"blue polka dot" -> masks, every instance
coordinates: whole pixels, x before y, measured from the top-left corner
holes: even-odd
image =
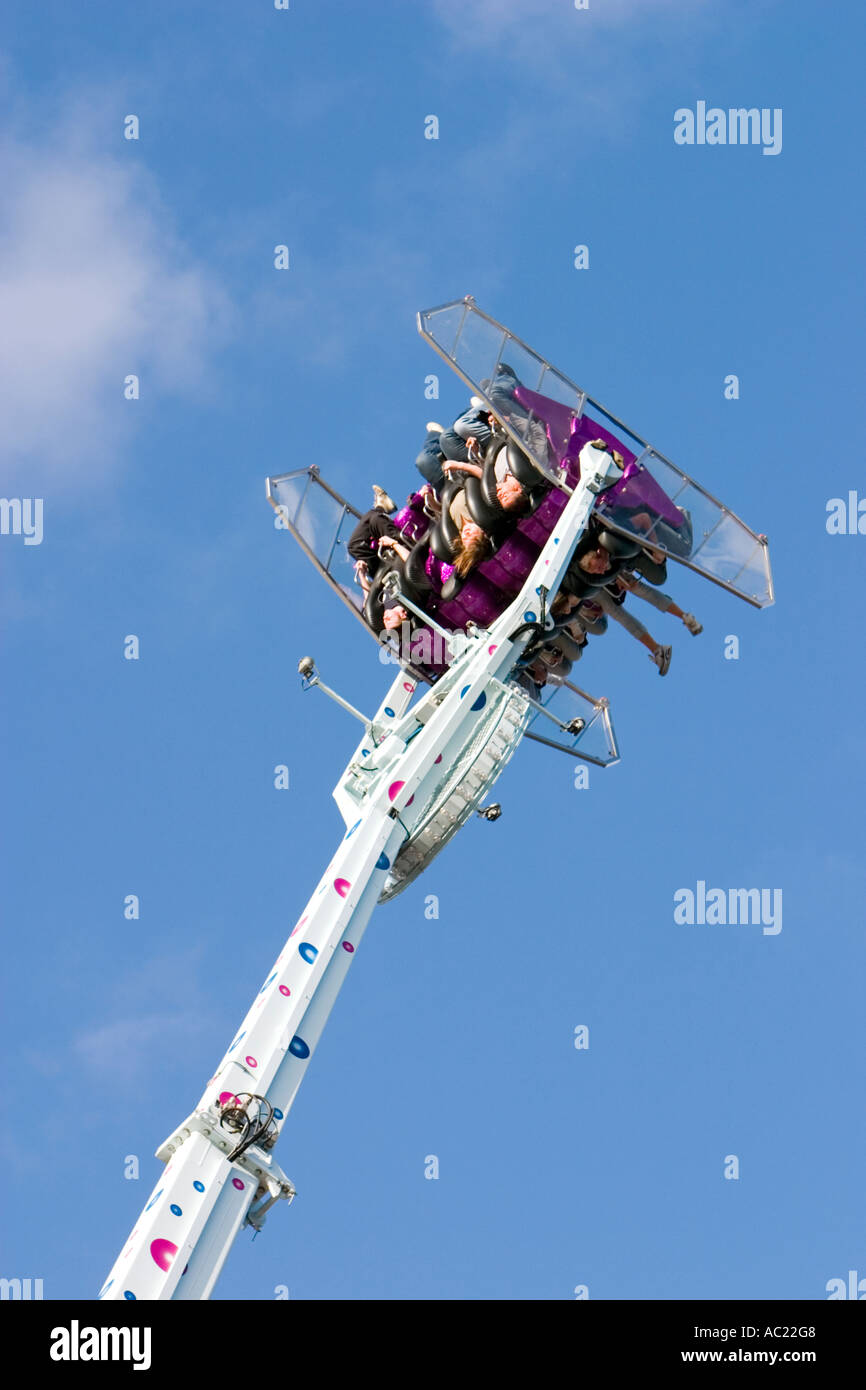
[[[467,685],[462,688],[460,694],[461,699],[466,695],[471,686]]]
[[[361,757],[365,757],[369,756],[370,750],[365,749],[361,749]]]
[[[539,587],[536,587],[535,591],[537,595],[540,595],[541,591],[541,586],[537,586]]]
[[[523,616],[525,622],[533,622],[536,620],[536,616],[535,612],[531,610],[527,610]]]
[[[310,1048],[303,1039],[296,1035],[289,1045],[289,1050],[296,1058],[305,1059],[310,1056]]]
[[[136,1295],[132,1292],[127,1289],[124,1293],[124,1299],[132,1301],[136,1301]]]
[[[182,1215],[182,1209],[176,1204],[171,1204],[170,1209],[171,1213],[178,1217]]]
[[[348,839],[357,829],[361,825],[361,820],[358,820],[348,831],[343,839]]]
[[[276,976],[276,970],[264,984],[259,992],[261,994],[265,992],[265,991],[272,982]]]
[[[274,1108],[273,1115],[275,1119],[280,1120],[283,1118],[283,1112],[278,1108]]]
[[[205,1189],[204,1184],[197,1180],[193,1184],[194,1189],[199,1193],[203,1193]]]
[[[560,539],[559,537],[555,537],[554,539],[554,543],[555,545],[560,543]]]
[[[245,1029],[238,1036],[230,1047],[229,1051],[233,1050],[238,1045],[245,1035]]]
[[[114,1280],[111,1279],[105,1284],[98,1297],[102,1298],[103,1296],[113,1284]]]
[[[384,714],[389,717],[394,717],[394,710],[389,707],[384,707]]]
[[[486,694],[482,691],[471,706],[471,710],[476,711],[482,709],[486,703]]]
[[[310,943],[305,942],[300,944],[298,949],[299,953],[307,963],[312,964],[318,954],[318,950]]]
[[[162,1195],[163,1189],[159,1189],[157,1193],[153,1197],[147,1205],[144,1211],[149,1211],[156,1202],[161,1195]]]
[[[390,861],[384,852],[382,852],[376,862],[376,867],[380,869],[386,869],[390,867]]]

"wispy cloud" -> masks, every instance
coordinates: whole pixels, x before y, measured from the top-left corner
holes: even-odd
[[[123,380],[129,374],[139,375],[145,392],[184,393],[201,386],[214,348],[230,331],[231,313],[228,297],[210,272],[180,240],[153,178],[145,170],[134,148],[122,158],[105,153],[72,114],[49,134],[7,137],[0,142],[0,319],[0,407],[4,480],[27,473],[54,482],[102,477],[118,460],[118,451],[134,426],[134,406],[124,411]]]
[[[161,1069],[170,1068],[174,1060],[189,1053],[206,1038],[209,1030],[207,1001],[199,981],[199,971],[205,951],[200,947],[183,952],[163,954],[145,959],[112,983],[109,1008],[78,1031],[69,1049],[86,1074],[96,1080],[134,1082]]]
[[[118,1079],[129,1083],[169,1064],[173,1057],[182,1056],[188,1048],[200,1041],[205,1030],[202,1023],[187,1009],[179,1009],[173,1013],[155,1012],[117,1020],[89,1029],[74,1040],[71,1053],[95,1079]]]

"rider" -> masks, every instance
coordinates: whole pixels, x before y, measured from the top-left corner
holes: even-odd
[[[381,565],[383,550],[392,549],[404,560],[410,551],[402,543],[402,534],[390,519],[388,512],[394,510],[393,501],[379,488],[374,486],[374,495],[377,505],[362,515],[349,537],[347,547],[349,555],[355,562],[355,576],[364,593],[368,592],[371,582]]]

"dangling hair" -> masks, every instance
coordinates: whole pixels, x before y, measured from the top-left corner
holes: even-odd
[[[453,546],[455,572],[464,579],[471,569],[485,558],[491,549],[490,537],[483,533],[466,546],[462,541],[462,537],[458,537]]]

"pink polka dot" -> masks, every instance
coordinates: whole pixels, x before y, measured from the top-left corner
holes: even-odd
[[[284,985],[280,985],[279,988],[279,992],[285,996],[289,997],[291,993],[290,989]]]
[[[238,1190],[241,1191],[245,1190],[245,1183],[238,1178],[233,1178],[232,1181],[233,1186]]]
[[[150,1254],[156,1264],[164,1271],[168,1271],[179,1247],[172,1242],[161,1238],[153,1241],[150,1246]]]
[[[404,682],[403,685],[404,690],[410,693],[414,692],[415,687],[412,683]]]
[[[224,1105],[227,1101],[236,1099],[236,1096],[230,1092],[226,1091],[219,1094],[219,1104]]]
[[[388,790],[389,799],[392,801],[398,796],[405,784],[403,781],[396,781],[391,784]]]
[[[342,942],[342,946],[345,951],[349,953],[353,953],[355,949],[354,945],[347,941]]]
[[[498,644],[494,644],[488,647],[488,654],[493,654],[497,649]]]
[[[411,806],[414,800],[414,795],[410,797],[406,803],[406,804],[407,809],[410,805]]]
[[[337,893],[342,897],[346,897],[351,885],[349,881],[341,878],[339,878],[334,881],[334,887]]]
[[[442,756],[440,753],[434,761],[434,766],[442,761]]]
[[[258,1066],[257,1060],[251,1056],[246,1056],[245,1060],[247,1064],[254,1068]]]

